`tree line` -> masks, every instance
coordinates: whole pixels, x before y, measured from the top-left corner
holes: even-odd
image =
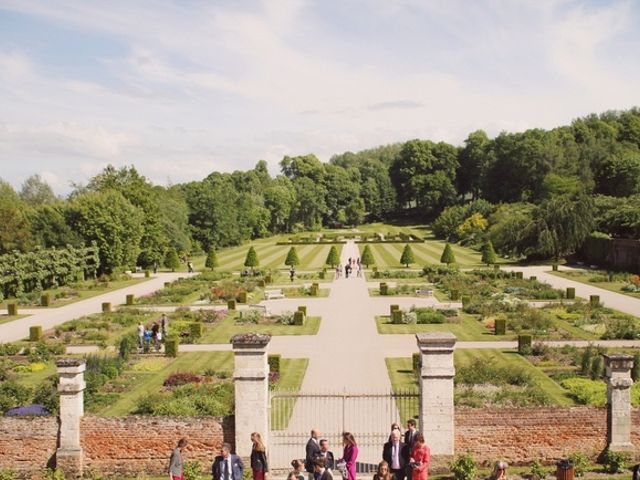
[[[265,161],[259,161],[252,170],[229,173],[214,172],[202,180],[164,187],[152,184],[132,166],[116,169],[110,165],[83,185],[76,185],[67,199],[56,198],[50,186],[37,175],[26,180],[19,191],[0,179],[0,254],[42,248],[98,245],[101,272],[110,272],[119,267],[139,265],[145,268],[164,263],[168,251],[196,252],[239,244],[244,240],[282,233],[408,217],[417,221],[432,222],[437,236],[478,246],[490,238],[498,252],[519,255],[557,257],[575,250],[586,236],[595,230],[611,236],[640,237],[640,108],[627,110],[593,114],[552,130],[534,129],[519,133],[503,132],[493,139],[481,130],[470,133],[461,146],[421,139],[333,156],[326,164],[312,154],[282,158],[279,175],[271,177]]]

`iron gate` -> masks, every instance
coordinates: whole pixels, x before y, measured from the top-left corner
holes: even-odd
[[[270,406],[270,421],[269,454],[271,469],[291,469],[290,463],[292,459],[303,459],[305,455],[305,447],[310,435],[311,429],[319,429],[321,438],[327,439],[329,443],[329,450],[333,452],[336,459],[342,457],[342,432],[349,431],[355,436],[359,452],[357,466],[359,472],[366,473],[374,471],[381,458],[383,444],[388,440],[391,424],[397,422],[405,425],[408,418],[417,418],[419,409],[419,395],[416,389],[407,391],[383,393],[304,393],[280,391],[271,391]]]

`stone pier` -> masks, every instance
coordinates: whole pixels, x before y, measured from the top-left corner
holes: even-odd
[[[252,445],[250,438],[252,432],[260,433],[264,442],[268,445],[269,424],[268,420],[269,410],[269,401],[268,380],[269,370],[267,358],[267,347],[271,339],[271,335],[252,333],[235,335],[231,340],[234,352],[235,364],[233,377],[235,388],[235,450],[238,455],[246,458],[250,456]]]
[[[453,353],[456,341],[456,336],[448,332],[416,333],[417,344],[421,355],[421,363],[419,383],[420,395],[419,428],[425,436],[425,440],[431,450],[431,455],[454,455],[454,377],[455,373]]]
[[[607,441],[609,449],[616,451],[634,451],[635,447],[631,442],[631,415],[630,388],[633,383],[631,376],[631,370],[633,366],[633,357],[625,354],[604,355],[606,371],[607,393]]]
[[[56,466],[64,471],[67,478],[77,478],[82,476],[83,470],[83,453],[80,443],[80,422],[84,412],[84,405],[83,392],[85,388],[84,374],[86,362],[82,359],[69,358],[58,360],[56,364],[59,377],[58,391],[60,396],[60,411],[59,415],[60,421],[59,446],[56,451]]]

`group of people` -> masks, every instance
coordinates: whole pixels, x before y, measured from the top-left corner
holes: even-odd
[[[362,265],[359,256],[357,259],[349,258],[346,265],[344,266],[344,270],[345,278],[349,278],[352,273],[353,269],[356,267],[357,277],[362,277]],[[341,278],[343,268],[341,263],[336,268],[336,278]]]
[[[152,347],[159,352],[162,341],[167,335],[169,327],[169,320],[167,315],[163,313],[161,317],[160,321],[155,321],[149,330],[142,321],[138,326],[138,347],[143,351],[146,344],[150,348]]]

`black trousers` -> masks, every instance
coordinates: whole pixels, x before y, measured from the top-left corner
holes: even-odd
[[[395,480],[404,480],[405,478],[406,473],[405,469],[390,469],[390,471],[394,476]]]

